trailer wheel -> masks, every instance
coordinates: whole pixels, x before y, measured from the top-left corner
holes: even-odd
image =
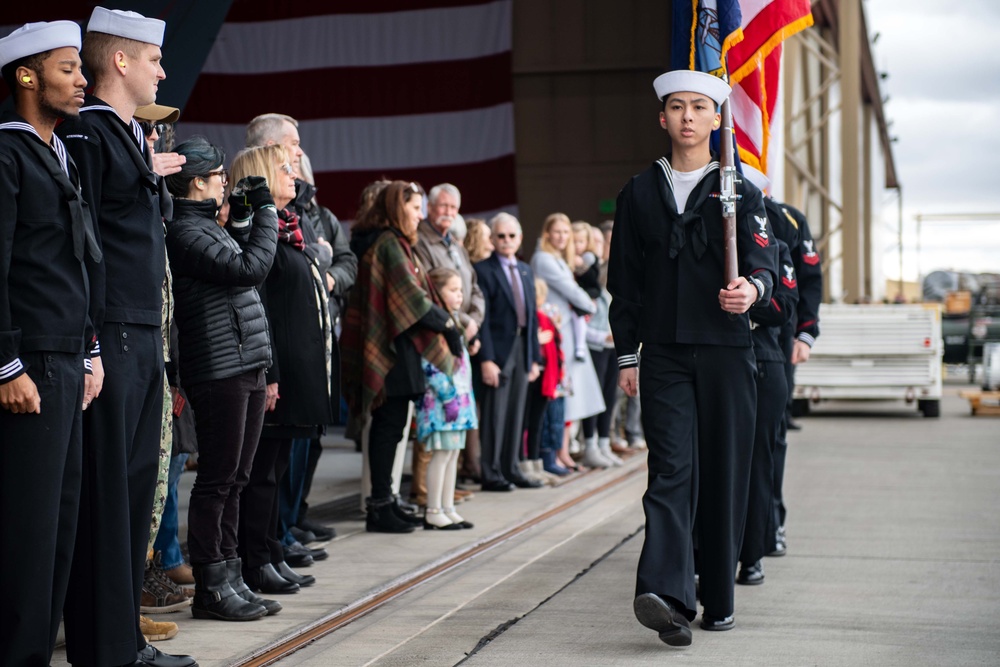
[[[940,417],[940,400],[936,399],[929,399],[925,400],[918,400],[918,409],[926,418],[936,418]]]
[[[791,410],[792,417],[800,417],[808,415],[810,411],[810,404],[809,399],[796,398],[798,399],[793,399]]]

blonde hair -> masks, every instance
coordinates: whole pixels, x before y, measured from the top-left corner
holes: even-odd
[[[264,176],[267,180],[268,186],[273,198],[275,195],[275,185],[277,181],[277,174],[276,163],[288,161],[288,153],[284,146],[277,144],[247,148],[239,152],[234,159],[230,169],[230,179],[233,184],[238,183],[240,179],[249,176]]]
[[[487,252],[482,230],[485,229],[489,232],[489,228],[484,219],[474,218],[466,219],[467,229],[467,234],[463,243],[465,248],[469,255],[470,261],[474,263],[481,261],[489,257],[491,253]],[[490,233],[487,233],[486,237],[490,237]]]
[[[591,252],[596,254],[592,233],[595,228],[585,221],[577,221],[570,224],[574,241],[577,234],[587,234],[587,242],[585,248],[585,252]]]
[[[548,294],[548,288],[547,284],[543,279],[536,277],[534,283],[536,294],[536,301],[539,306],[546,301]]]
[[[566,245],[566,248],[562,251],[555,249],[548,240],[548,233],[553,226],[561,222],[566,224],[572,232],[571,222],[568,216],[562,213],[557,212],[547,216],[543,224],[542,233],[539,243],[539,248],[543,251],[554,255],[563,259],[569,267],[573,268],[575,260],[575,253],[574,244],[569,240]]]

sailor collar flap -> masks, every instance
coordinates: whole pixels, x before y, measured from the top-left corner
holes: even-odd
[[[708,246],[708,237],[704,222],[698,211],[712,193],[709,178],[720,168],[717,159],[709,163],[704,173],[692,192],[695,202],[682,213],[678,213],[673,194],[673,171],[667,157],[657,159],[658,173],[657,180],[660,197],[669,214],[671,225],[669,247],[670,258],[675,259],[686,244],[686,228],[691,227],[692,250],[697,260],[702,257]]]
[[[127,131],[124,124],[113,107],[103,104],[89,104],[80,109],[81,112],[103,112],[112,115],[111,125],[121,141],[130,147],[128,153],[139,172],[142,184],[148,188],[154,195],[158,196],[159,192],[156,175],[152,170],[151,157],[148,151],[143,151],[137,143],[145,141],[141,130],[137,130],[138,124],[133,120],[131,126],[134,136]]]
[[[33,154],[46,169],[65,197],[70,210],[74,255],[79,260],[83,260],[85,250],[94,262],[101,262],[102,252],[97,242],[90,214],[79,187],[79,177],[74,163],[70,160],[60,139],[54,133],[51,148],[46,146],[38,133],[30,124],[22,122],[0,122],[0,130],[13,131],[19,136],[29,152]]]

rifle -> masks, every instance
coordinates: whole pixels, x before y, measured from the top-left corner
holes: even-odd
[[[735,165],[734,146],[734,132],[729,98],[726,99],[721,108],[720,149],[720,201],[722,208],[725,250],[724,259],[724,278],[726,286],[739,276],[736,234],[736,202],[740,198],[736,191],[736,183],[738,176]]]

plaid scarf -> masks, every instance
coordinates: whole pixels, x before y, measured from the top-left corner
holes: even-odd
[[[431,308],[433,291],[408,242],[392,229],[382,233],[359,261],[357,281],[351,291],[341,339],[345,394],[353,414],[368,414],[385,402],[384,379],[396,362],[395,338],[404,333],[410,337],[417,351],[422,357],[449,376],[453,373],[454,360],[442,335],[421,327],[413,327]]]
[[[278,230],[278,240],[293,246],[300,251],[304,250],[305,246],[301,229],[299,227],[299,219],[297,215],[286,208],[279,211]]]

